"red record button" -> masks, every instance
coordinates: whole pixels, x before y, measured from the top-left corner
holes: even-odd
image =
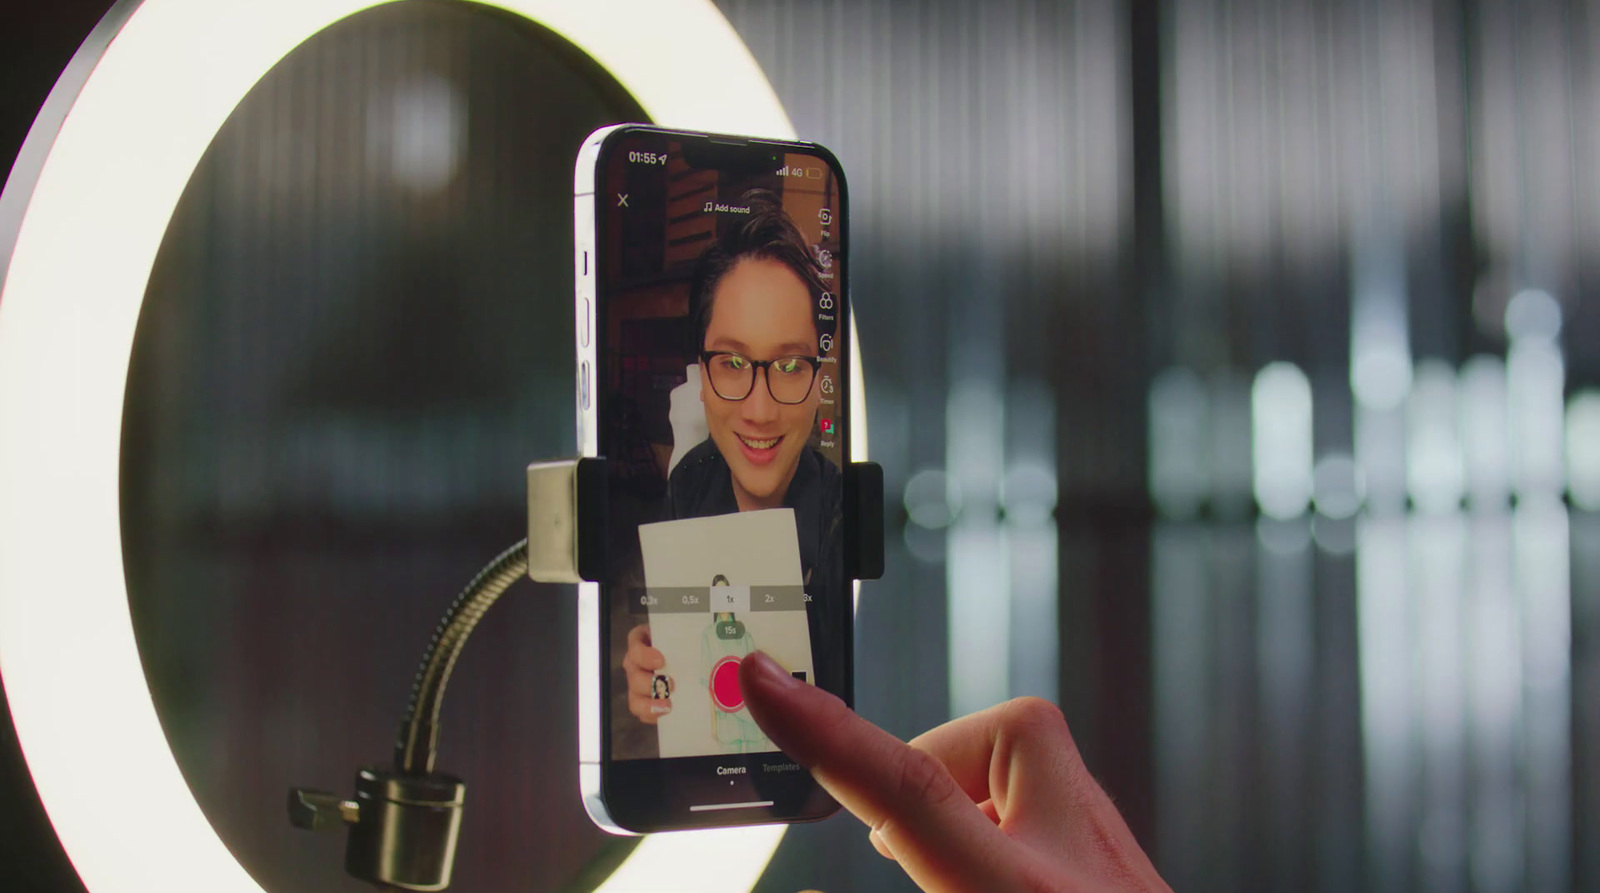
[[[738,671],[742,658],[728,655],[715,663],[710,675],[710,688],[714,703],[723,712],[736,712],[742,709],[744,702],[738,678]]]

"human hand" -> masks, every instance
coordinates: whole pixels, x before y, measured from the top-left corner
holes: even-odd
[[[741,689],[756,721],[778,747],[804,766],[833,797],[872,828],[868,837],[881,854],[897,861],[922,889],[936,893],[1108,890],[1169,891],[1107,796],[1084,766],[1059,709],[1040,699],[1020,698],[950,722],[905,743],[861,718],[836,697],[794,678],[759,651],[741,662]]]
[[[663,653],[652,646],[651,634],[648,624],[639,624],[629,631],[627,638],[627,649],[623,662],[627,682],[629,711],[643,723],[655,725],[660,718],[673,710],[670,696],[675,689],[675,682],[671,676],[659,673],[667,664]],[[656,697],[657,677],[665,680],[665,697]]]

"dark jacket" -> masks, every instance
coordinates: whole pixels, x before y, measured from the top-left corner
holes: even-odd
[[[805,593],[812,597],[808,618],[818,685],[837,693],[842,687],[844,666],[837,636],[822,636],[823,618],[849,608],[851,601],[843,570],[842,513],[843,483],[839,467],[819,452],[809,447],[802,452],[782,505],[794,510]],[[713,441],[709,438],[689,450],[670,474],[667,487],[667,513],[670,520],[737,513],[738,509],[729,468]]]

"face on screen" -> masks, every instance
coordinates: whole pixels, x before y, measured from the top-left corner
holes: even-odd
[[[843,565],[841,508],[845,462],[844,347],[837,335],[844,264],[842,188],[829,162],[793,152],[767,167],[709,164],[670,137],[632,136],[609,155],[596,194],[609,197],[599,222],[600,446],[609,470],[609,550],[606,612],[609,755],[615,761],[781,757],[747,711],[737,685],[738,666],[759,649],[803,681],[843,692],[848,671],[847,645],[838,629],[849,600]],[[735,784],[777,781],[776,770],[738,772],[720,764]]]
[[[740,511],[781,506],[815,423],[820,399],[813,360],[818,354],[818,335],[811,292],[799,275],[777,260],[749,258],[739,261],[713,290],[704,350],[709,354],[702,377],[701,397],[710,434],[730,470],[733,489]],[[752,361],[768,361],[759,371]]]

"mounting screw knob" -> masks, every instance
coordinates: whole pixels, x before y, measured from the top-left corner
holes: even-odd
[[[343,799],[330,792],[300,788],[290,789],[288,800],[289,820],[294,827],[312,831],[331,831],[359,822],[360,807],[357,802]]]

